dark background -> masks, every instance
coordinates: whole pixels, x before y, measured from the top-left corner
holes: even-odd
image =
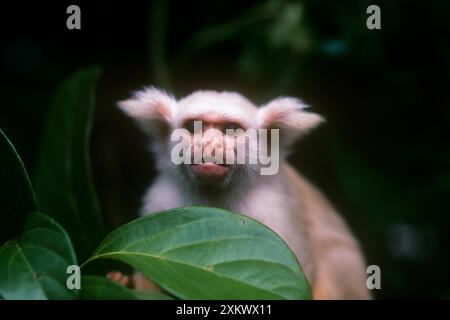
[[[278,0],[229,2],[217,0],[206,2],[171,1],[146,2],[95,2],[82,1],[51,3],[2,3],[0,11],[0,126],[14,143],[32,176],[48,104],[59,83],[80,67],[99,64],[103,69],[97,92],[97,108],[92,140],[93,175],[104,215],[109,227],[113,228],[135,217],[142,194],[154,175],[153,158],[146,151],[146,138],[115,106],[116,101],[127,98],[132,90],[151,84],[166,88],[180,97],[196,89],[236,90],[259,104],[280,95],[297,95],[327,119],[327,123],[312,133],[297,145],[291,161],[305,175],[323,190],[347,221],[360,241],[369,264],[380,265],[382,273],[382,289],[375,292],[376,298],[450,298],[450,263],[448,254],[450,218],[450,150],[448,146],[450,117],[450,48],[449,5],[444,1],[336,1],[312,0],[295,2]],[[382,30],[368,30],[366,9],[371,3],[381,6]],[[68,30],[66,9],[72,3],[81,7],[81,30]]]

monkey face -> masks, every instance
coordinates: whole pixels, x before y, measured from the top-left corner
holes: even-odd
[[[187,186],[198,184],[209,187],[219,186],[224,187],[232,183],[238,186],[247,181],[254,175],[272,175],[278,172],[280,158],[284,158],[291,145],[301,136],[323,121],[322,117],[304,110],[307,106],[297,99],[290,97],[283,97],[272,100],[259,108],[240,94],[231,92],[197,91],[179,100],[161,90],[151,87],[135,93],[131,99],[119,102],[119,106],[125,113],[134,118],[141,127],[153,139],[159,169],[170,175],[181,176],[180,172],[173,168],[173,164],[180,168],[182,175],[189,179]],[[268,141],[261,143],[260,130],[274,130],[278,130],[275,136],[280,137],[279,142],[271,133],[270,140],[278,143],[268,145]],[[249,130],[258,137],[250,136],[250,144],[245,143],[246,138],[239,140],[242,134],[225,134],[227,130],[235,131],[240,130],[245,131],[244,138]],[[174,140],[183,138],[181,143],[174,145]],[[169,159],[165,156],[169,145]],[[270,156],[264,155],[266,150],[270,150]],[[200,127],[197,132],[195,126],[196,121]],[[269,164],[268,168],[262,167]],[[263,157],[259,157],[262,151]]]
[[[183,136],[185,140],[182,155],[186,153],[191,156],[185,156],[184,170],[186,171],[191,179],[202,185],[209,185],[214,186],[221,185],[225,185],[230,181],[235,169],[236,161],[236,154],[235,137],[230,135],[225,131],[240,128],[236,123],[232,125],[222,119],[221,121],[200,120],[202,119],[194,120],[191,119],[184,121],[182,128],[184,132]]]

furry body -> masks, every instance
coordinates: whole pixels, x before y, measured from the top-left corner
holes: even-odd
[[[303,269],[311,285],[314,299],[369,299],[370,295],[366,286],[366,274],[365,263],[357,242],[342,219],[319,191],[284,161],[290,146],[297,139],[322,121],[319,115],[305,111],[306,106],[299,100],[294,98],[278,98],[259,108],[237,93],[206,91],[196,92],[178,101],[164,92],[151,88],[136,93],[132,99],[120,103],[120,107],[129,115],[136,119],[140,125],[153,139],[152,150],[156,155],[159,175],[144,197],[141,213],[146,214],[179,207],[192,206],[205,206],[218,207],[250,216],[270,227],[283,238],[299,259]],[[244,128],[278,128],[281,132],[281,167],[276,175],[260,175],[249,166],[230,166],[230,171],[226,178],[206,187],[198,181],[189,166],[175,166],[170,160],[170,151],[173,146],[169,136],[173,130],[182,127],[186,119],[201,119],[209,123],[224,123],[231,120],[238,121]]]

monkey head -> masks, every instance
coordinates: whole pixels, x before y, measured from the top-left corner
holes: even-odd
[[[297,99],[290,97],[282,97],[275,99],[260,107],[254,104],[240,94],[232,92],[198,91],[178,100],[164,91],[150,87],[134,93],[131,99],[119,102],[119,107],[128,115],[135,119],[139,125],[152,139],[152,150],[156,155],[158,169],[163,173],[182,178],[180,183],[187,179],[189,184],[211,189],[228,187],[232,183],[242,183],[268,172],[275,175],[278,170],[263,170],[267,162],[261,160],[263,155],[271,161],[278,161],[276,169],[284,159],[289,148],[296,139],[323,121],[323,117],[305,110],[307,106]]]

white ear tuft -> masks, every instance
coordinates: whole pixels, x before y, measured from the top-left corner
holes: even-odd
[[[148,133],[152,135],[160,133],[159,131],[164,127],[167,127],[173,120],[176,110],[177,102],[174,97],[163,91],[153,87],[149,87],[134,93],[131,99],[118,102],[119,108],[129,116],[135,119],[142,128]]]
[[[298,99],[290,97],[280,97],[269,102],[260,109],[258,113],[258,123],[260,128],[278,128],[288,141],[290,142],[301,136],[325,121],[323,117],[315,113],[304,111],[308,106]]]

